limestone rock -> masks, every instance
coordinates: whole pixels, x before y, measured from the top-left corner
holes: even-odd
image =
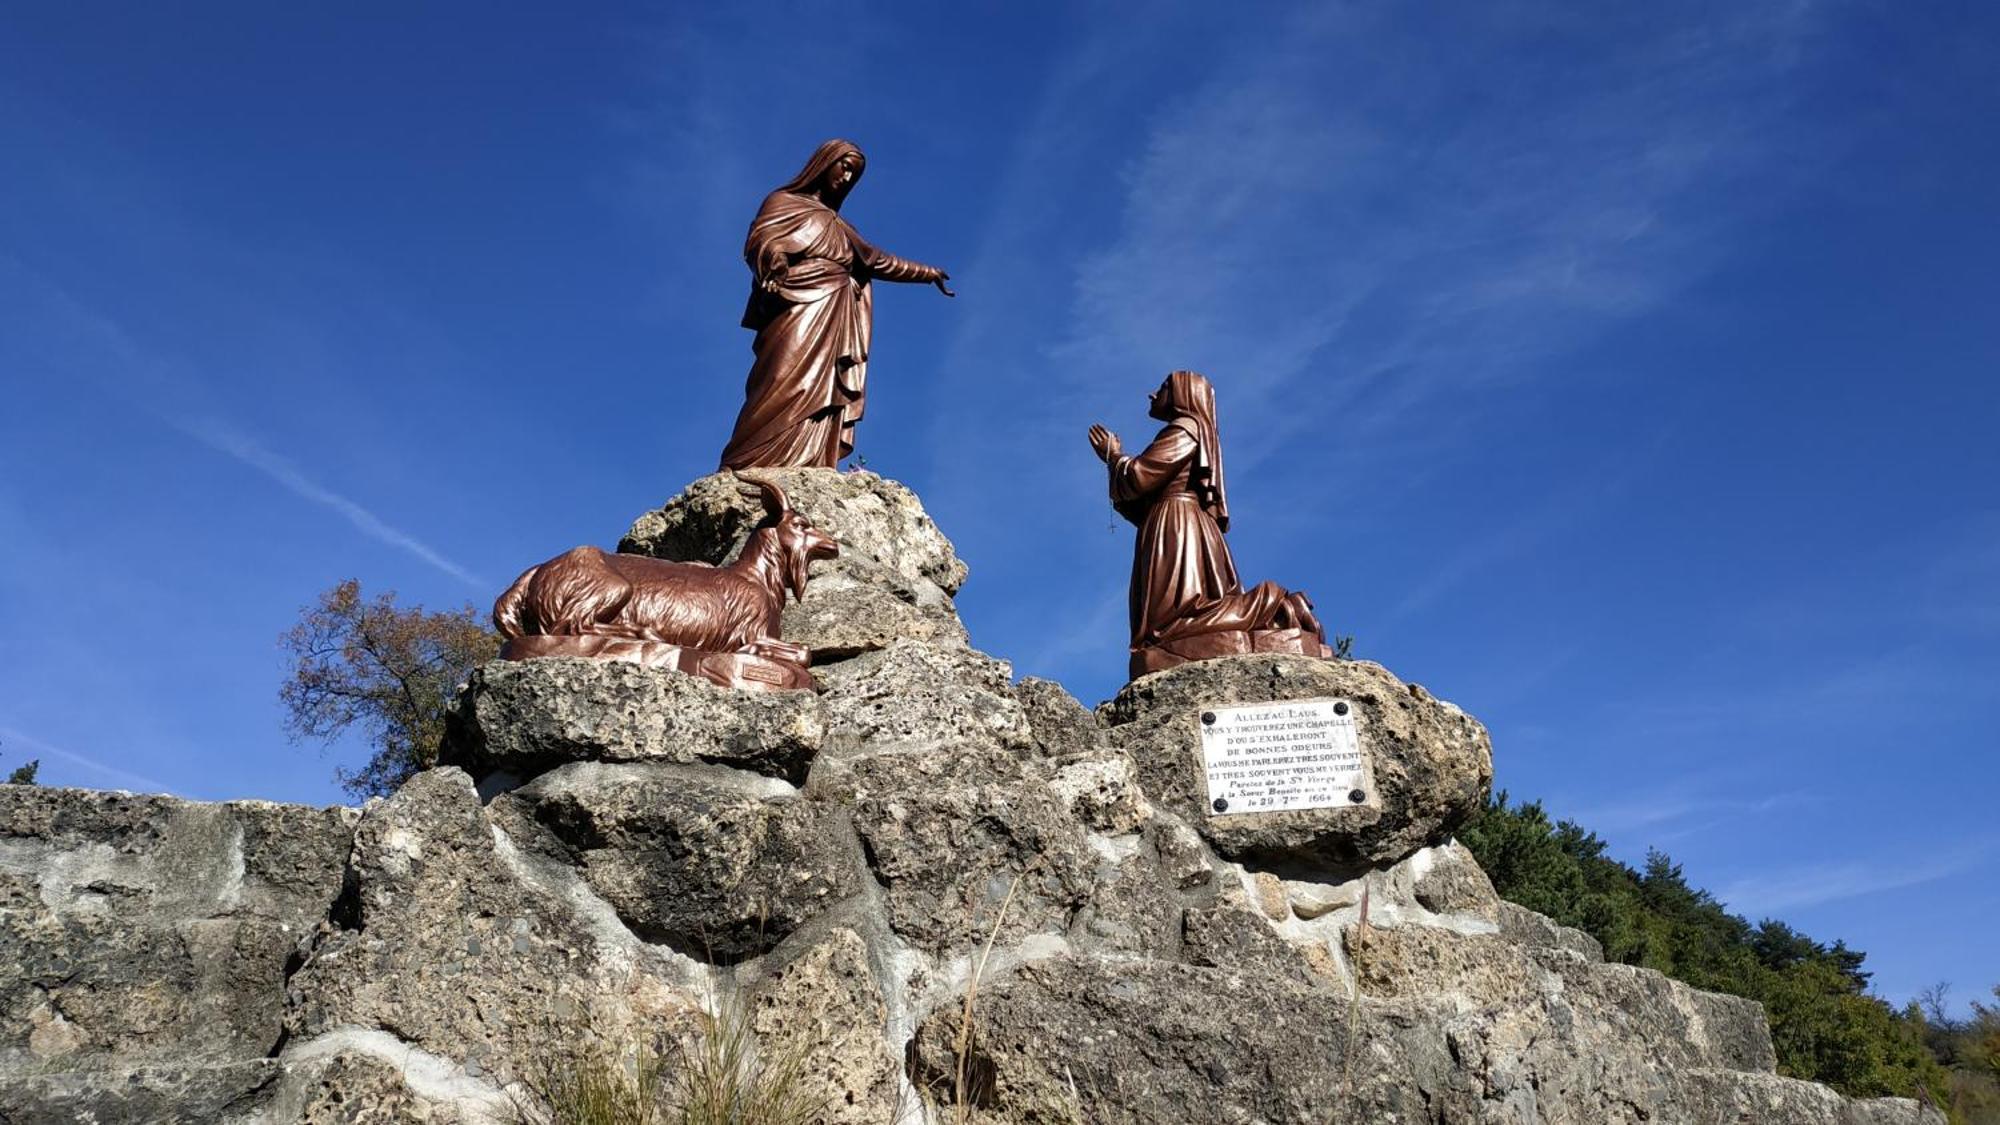
[[[781,485],[794,508],[841,544],[842,560],[868,559],[903,577],[927,582],[952,595],[965,581],[967,569],[909,488],[866,471],[845,473],[825,469],[760,470]],[[720,473],[697,479],[660,509],[641,515],[618,545],[620,551],[670,559],[722,563],[733,557],[766,513],[761,501],[729,474]]]
[[[1199,835],[1176,817],[1156,815],[1149,824],[1148,837],[1163,870],[1177,888],[1185,890],[1209,884],[1214,878],[1213,860]]]
[[[700,1002],[690,963],[633,937],[574,874],[524,855],[490,821],[465,773],[443,767],[416,776],[391,797],[369,807],[355,833],[352,893],[289,982],[288,1052],[313,1052],[320,1044],[353,1045],[360,1034],[373,1055],[394,1055],[376,1044],[412,1047],[480,1085],[526,1074],[584,1030],[616,1040],[646,1029],[684,1025]]]
[[[1141,845],[1120,861],[1100,863],[1087,902],[1073,915],[1067,938],[1078,951],[1135,954],[1177,961],[1182,953],[1183,914],[1187,899],[1157,855]],[[1204,904],[1213,901],[1213,894],[1191,896]]]
[[[1438,843],[1481,806],[1492,781],[1491,752],[1485,728],[1461,711],[1403,683],[1378,664],[1280,655],[1253,655],[1188,663],[1132,682],[1104,709],[1111,740],[1132,753],[1150,798],[1194,825],[1218,852],[1229,857],[1340,865],[1393,863],[1427,844]],[[1379,805],[1264,813],[1212,815],[1206,807],[1197,715],[1205,708],[1239,703],[1338,697],[1355,705],[1363,751],[1370,756]]]
[[[1779,1076],[1761,1008],[1604,960],[1595,940],[1500,899],[1471,854],[1449,838],[1491,782],[1486,735],[1476,722],[1371,664],[1264,655],[1194,663],[1135,681],[1093,716],[1065,692],[968,647],[949,599],[965,572],[907,490],[869,475],[806,470],[783,475],[803,511],[842,538],[846,556],[821,568],[785,627],[818,648],[814,691],[757,695],[634,665],[562,659],[488,665],[473,677],[454,715],[446,762],[359,811],[0,788],[0,1121],[351,1122],[499,1125],[512,1121],[524,1079],[572,1060],[691,1041],[717,1020],[749,1030],[765,1063],[795,1060],[830,1123],[918,1122],[923,1094],[947,1098],[963,1073],[974,1121],[1507,1125],[1689,1122],[1773,1125],[1943,1125],[1939,1115],[1893,1099],[1861,1102]],[[1351,701],[1375,772],[1368,805],[1297,813],[1213,816],[1203,804],[1195,717],[1207,706],[1332,696]],[[639,522],[627,547],[713,562],[729,555],[763,513],[716,476]],[[961,1073],[960,1024],[969,1007],[972,1033]]]
[[[1602,962],[1603,953],[1600,943],[1588,933],[1560,925],[1545,916],[1503,900],[1495,908],[1500,933],[1513,942],[1535,948],[1560,949],[1589,961]]]
[[[1225,906],[1185,911],[1183,959],[1189,964],[1222,969],[1251,969],[1263,975],[1309,985],[1327,983],[1302,952],[1279,937],[1265,919],[1250,911]]]
[[[1090,753],[1104,745],[1104,736],[1095,716],[1057,683],[1030,677],[1015,685],[1015,693],[1028,718],[1038,753],[1051,758],[1068,758]]]
[[[339,896],[356,813],[246,801],[207,805],[161,796],[0,785],[0,1120],[204,1120],[254,1096],[272,1074],[267,1056],[284,1035],[286,962]]]
[[[1095,956],[1038,962],[981,989],[973,1016],[972,1099],[997,1111],[978,1120],[1081,1120],[1103,1125],[1173,1122],[1262,1122],[1323,1125],[1337,1103],[1363,1109],[1342,1095],[1342,1061],[1348,1051],[1346,1008],[1305,984],[1234,970]],[[954,1077],[959,1012],[954,1008],[927,1019],[913,1043],[913,1064],[921,1082],[948,1090]],[[1366,1104],[1356,1121],[1426,1120],[1422,1093],[1412,1088]]]
[[[775,970],[755,987],[750,1026],[768,1063],[800,1059],[805,1098],[824,1107],[818,1119],[826,1125],[878,1125],[895,1120],[899,1060],[885,1039],[887,1014],[863,939],[851,929],[837,927],[797,959]]]
[[[765,951],[827,908],[859,889],[858,854],[832,815],[782,782],[710,766],[573,763],[495,801],[494,814],[521,842],[574,866],[636,934],[702,960],[733,962]]]
[[[1152,808],[1143,793],[1130,757],[1120,752],[1101,752],[1069,760],[1056,768],[1050,783],[1056,794],[1066,802],[1075,818],[1090,830],[1114,836],[1136,832],[1152,818]]]
[[[479,778],[500,772],[522,780],[569,761],[715,763],[800,781],[824,740],[827,727],[814,694],[802,691],[758,693],[730,690],[678,672],[623,662],[568,658],[548,658],[523,661],[494,661],[475,669],[451,714],[441,763],[462,766]]]
[[[1413,893],[1416,901],[1427,909],[1440,914],[1467,914],[1495,921],[1501,900],[1470,850],[1454,840],[1419,852],[1411,858],[1417,862],[1418,870],[1414,877]]]
[[[827,690],[818,702],[829,742],[844,747],[868,747],[874,751],[895,747],[994,746],[1025,755],[1033,745],[1033,730],[1011,686],[1011,671],[1005,663],[967,649],[946,648],[904,639],[879,652],[868,653],[817,671]]]
[[[967,634],[947,594],[927,581],[906,579],[871,559],[861,557],[849,559],[815,560],[805,599],[787,601],[780,629],[785,639],[808,645],[813,664],[825,664],[887,647],[901,638],[960,647],[967,645]]]
[[[64,1069],[49,1066],[9,1071],[0,1080],[0,1120],[12,1125],[75,1125],[80,1122],[145,1122],[151,1125],[209,1125],[214,1122],[243,1120],[267,1104],[271,1085],[280,1065],[267,1057],[209,1064],[181,1063],[110,1064]]]
[[[1061,932],[1089,894],[1094,866],[1082,833],[1062,799],[1022,761],[996,750],[951,749],[881,754],[852,762],[853,814],[874,877],[881,885],[889,925],[905,940],[923,950],[942,954],[974,950],[997,931],[999,942],[1014,942],[1036,932]]]

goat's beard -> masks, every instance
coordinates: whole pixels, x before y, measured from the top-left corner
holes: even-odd
[[[797,552],[789,563],[788,574],[788,582],[793,592],[795,599],[802,602],[806,591],[810,561],[804,550]]]

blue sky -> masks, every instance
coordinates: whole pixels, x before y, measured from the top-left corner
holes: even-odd
[[[741,237],[756,203],[829,135],[856,139],[871,161],[846,213],[881,246],[950,269],[961,297],[884,287],[861,450],[871,467],[914,486],[973,569],[960,603],[976,644],[1095,703],[1121,685],[1130,529],[1112,519],[1083,430],[1100,419],[1135,444],[1151,434],[1143,397],[1171,367],[1198,368],[1217,382],[1241,571],[1311,591],[1331,631],[1488,722],[1501,786],[1601,832],[1627,860],[1659,845],[1734,908],[1862,948],[1890,998],[1948,979],[1965,998],[2000,981],[2000,702],[1999,221],[2000,19],[1983,6],[1731,2],[1702,5],[760,5],[729,11],[448,6],[13,7],[0,28],[0,765],[39,756],[45,782],[334,803],[333,766],[365,751],[291,746],[281,731],[279,634],[315,594],[346,576],[425,604],[487,603],[519,568],[582,541],[611,545],[633,517],[715,465],[748,369]]]

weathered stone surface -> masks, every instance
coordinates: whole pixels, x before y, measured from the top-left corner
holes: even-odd
[[[926,581],[905,579],[868,558],[816,560],[805,599],[788,602],[780,625],[783,638],[809,646],[812,663],[823,664],[886,648],[901,638],[949,646],[966,646],[968,637],[946,593]]]
[[[1183,910],[1186,899],[1155,853],[1140,845],[1119,862],[1104,860],[1098,867],[1088,901],[1074,914],[1067,937],[1075,949],[1090,952],[1126,952],[1175,961],[1181,957]],[[1212,903],[1213,892],[1191,896]]]
[[[1450,993],[1476,997],[1483,1003],[1518,1006],[1538,997],[1545,975],[1531,959],[1505,941],[1486,935],[1465,935],[1438,927],[1412,925],[1392,927],[1352,925],[1343,928],[1346,958],[1362,990],[1370,996],[1390,998]]]
[[[518,1109],[532,1101],[521,1087],[499,1089],[474,1059],[462,1065],[399,1041],[381,1031],[346,1028],[286,1052],[284,1065],[265,1108],[243,1125],[526,1125]],[[552,1051],[574,1050],[574,1040],[563,1040]]]
[[[1147,835],[1163,870],[1174,886],[1184,890],[1210,884],[1215,876],[1213,860],[1199,835],[1177,817],[1154,815],[1148,826]]]
[[[1490,748],[1484,727],[1459,710],[1399,680],[1378,664],[1280,655],[1252,655],[1190,663],[1131,682],[1104,710],[1112,742],[1131,751],[1150,798],[1188,820],[1223,856],[1323,864],[1392,863],[1426,845],[1441,842],[1482,804],[1493,778]],[[1343,698],[1355,705],[1363,750],[1370,756],[1379,805],[1250,814],[1211,815],[1206,808],[1197,715],[1209,706],[1309,698]]]
[[[794,508],[839,542],[843,558],[826,564],[836,570],[845,559],[869,559],[904,577],[929,582],[948,594],[955,593],[966,579],[966,568],[909,488],[868,471],[845,473],[824,469],[760,470],[782,486]],[[729,474],[715,474],[695,480],[662,508],[640,516],[619,544],[619,550],[663,558],[721,563],[734,556],[765,513],[761,501]]]
[[[1776,1062],[1760,1004],[1743,999],[1699,992],[1651,970],[1584,960],[1561,951],[1519,945],[1498,934],[1467,934],[1437,926],[1405,925],[1387,928],[1350,926],[1343,931],[1347,957],[1365,993],[1376,997],[1455,996],[1511,1014],[1513,1018],[1540,1017],[1559,1008],[1563,1015],[1549,1019],[1622,1050],[1640,1052],[1657,1064],[1677,1069],[1774,1070]]]
[[[522,853],[492,825],[465,773],[443,767],[418,775],[388,799],[369,807],[358,826],[351,863],[355,877],[352,894],[290,981],[288,1054],[371,1031],[455,1065],[460,1075],[486,1082],[523,1074],[583,1028],[612,1040],[685,1024],[699,1003],[699,980],[686,960],[636,939],[574,873]]]
[[[1359,905],[1364,880],[1357,879],[1346,882],[1333,884],[1305,881],[1287,881],[1285,889],[1287,903],[1292,914],[1302,920],[1316,919],[1337,910]]]
[[[1616,1122],[1943,1123],[1902,1101],[1850,1102],[1821,1087],[1700,1062],[1723,1052],[1703,1028],[1664,1021],[1655,1037],[1636,1037],[1606,1017],[1628,996],[1547,988],[1533,962],[1502,952],[1499,975],[1483,982],[1477,956],[1449,947],[1451,932],[1443,941],[1398,932],[1381,951],[1442,991],[1422,987],[1350,1002],[1341,988],[1254,966],[1216,968],[1087,956],[1037,961],[983,987],[976,1002],[969,1074],[976,1121],[1256,1122],[1401,1121],[1441,1123]],[[912,1046],[912,1065],[919,1079],[949,1089],[954,1077],[959,1012],[940,1009],[924,1022]],[[1442,953],[1451,964],[1429,978],[1422,959]]]
[[[950,749],[922,752],[884,753],[850,763],[853,814],[873,876],[881,884],[889,925],[910,944],[934,953],[961,953],[983,944],[994,931],[1008,944],[1036,932],[1061,932],[1090,893],[1094,864],[1082,832],[1061,798],[1022,761],[1001,751]]]
[[[1104,746],[1104,733],[1095,716],[1057,683],[1028,676],[1015,685],[1015,693],[1028,718],[1037,750],[1044,756],[1065,759],[1091,753]]]
[[[826,809],[805,799],[783,782],[711,766],[573,763],[495,801],[494,815],[521,843],[574,866],[637,935],[706,961],[733,962],[765,951],[837,901],[857,891],[863,878],[850,832]]]
[[[1280,938],[1264,918],[1241,908],[1223,906],[1211,908],[1190,908],[1185,912],[1183,936],[1184,946],[1183,958],[1188,964],[1223,969],[1243,969],[1308,985],[1327,983],[1301,951]]]
[[[1011,670],[1005,663],[967,649],[937,646],[915,641],[898,641],[888,648],[815,671],[827,688],[819,703],[830,746],[849,748],[866,746],[873,750],[943,746],[993,746],[1026,755],[1033,746],[1033,734],[1024,711],[1012,692]]]
[[[1582,931],[1560,925],[1545,916],[1503,900],[1496,905],[1495,911],[1500,933],[1511,941],[1534,948],[1563,950],[1589,961],[1599,962],[1603,960],[1602,946],[1594,937]]]
[[[1232,970],[1124,959],[1081,957],[1033,963],[982,988],[974,1008],[971,1099],[993,1113],[978,1120],[1090,1121],[1095,1125],[1170,1122],[1260,1122],[1324,1125],[1336,1105],[1364,1108],[1342,1095],[1342,1061],[1348,1048],[1346,1008],[1318,989],[1292,981]],[[959,1014],[954,1008],[926,1020],[914,1041],[912,1062],[920,1081],[948,1091],[953,1081]],[[1428,1120],[1421,1092],[1411,1088],[1368,1103],[1355,1121]]]
[[[0,1119],[38,1120],[24,1106],[45,1102],[51,1119],[193,1119],[248,1095],[268,1077],[262,1062],[282,1036],[286,961],[339,895],[356,813],[254,802],[204,804],[167,797],[53,788],[0,785],[0,1108]]]
[[[1152,809],[1141,787],[1130,757],[1122,752],[1102,751],[1069,759],[1056,766],[1049,783],[1057,795],[1064,800],[1077,820],[1090,830],[1114,836],[1136,832],[1152,818]]]
[[[1501,899],[1468,848],[1454,840],[1420,851],[1411,857],[1415,869],[1413,892],[1416,902],[1428,910],[1442,914],[1466,914],[1492,921],[1496,920]]]
[[[1823,1085],[1766,1074],[1750,1074],[1734,1071],[1695,1071],[1683,1076],[1689,1120],[1718,1125],[1932,1125],[1943,1121],[1943,1116],[1910,1099],[1886,1098],[1858,1101],[1846,1100]]]
[[[747,692],[728,689],[676,672],[624,662],[566,658],[493,662],[476,669],[454,707],[441,761],[462,767],[479,777],[501,772],[522,780],[569,761],[718,763],[777,777],[802,779],[827,730],[813,692]]]
[[[886,1039],[887,1012],[862,939],[851,929],[835,928],[800,957],[774,971],[755,986],[750,1019],[764,1058],[774,1065],[788,1059],[802,1059],[801,1082],[804,1099],[823,1107],[817,1119],[825,1125],[878,1125],[895,1120],[899,1067]]]
[[[279,1063],[265,1057],[209,1064],[168,1063],[88,1065],[65,1069],[48,1065],[24,1070],[9,1069],[0,1079],[0,1121],[10,1125],[76,1125],[80,1123],[146,1122],[150,1125],[211,1125],[216,1122],[244,1120],[265,1106]]]

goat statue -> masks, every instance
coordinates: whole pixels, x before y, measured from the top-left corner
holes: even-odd
[[[838,544],[793,508],[779,485],[770,479],[739,472],[738,478],[760,491],[770,518],[752,532],[735,561],[723,566],[604,551],[594,546],[580,546],[525,571],[494,604],[493,621],[504,639],[501,658],[518,660],[549,656],[573,656],[630,661],[680,670],[725,686],[762,690],[811,688],[807,647],[780,639],[780,621],[788,592],[803,599],[810,561],[838,556]]]

